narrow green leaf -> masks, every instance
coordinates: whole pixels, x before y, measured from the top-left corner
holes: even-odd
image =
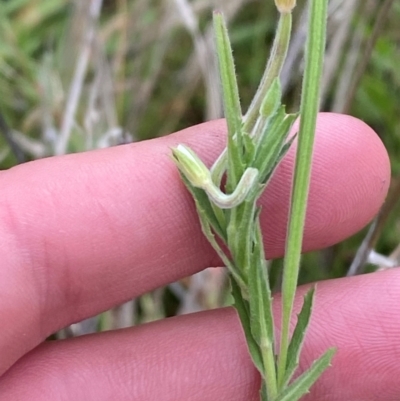
[[[278,164],[286,154],[287,152],[290,148],[292,144],[297,137],[297,133],[296,133],[283,145],[279,153],[279,155],[277,159]]]
[[[237,85],[235,69],[231,46],[225,21],[221,12],[215,11],[213,15],[214,30],[215,34],[218,60],[223,93],[225,112],[225,116],[227,120],[229,134],[232,138],[235,134],[240,135],[242,124],[242,113],[240,103],[238,86]],[[238,136],[238,143],[240,143],[240,139]]]
[[[277,394],[277,384],[276,367],[274,343],[274,324],[272,310],[272,298],[267,275],[267,269],[263,247],[261,230],[259,220],[259,214],[261,209],[259,208],[255,217],[254,231],[253,235],[254,239],[253,247],[253,251],[248,270],[249,303],[250,311],[250,324],[253,337],[260,347],[265,373],[264,373],[267,384],[268,399],[274,399]]]
[[[254,217],[256,209],[255,200],[258,193],[260,192],[258,183],[249,194],[248,199],[238,207],[231,211],[230,219],[228,225],[227,231],[228,239],[228,245],[232,252],[235,262],[240,266],[249,266],[249,262],[251,246],[251,237],[254,225]]]
[[[283,105],[275,118],[271,121],[271,125],[267,127],[267,132],[261,142],[257,149],[256,155],[253,163],[260,173],[261,182],[265,182],[271,171],[276,166],[280,151],[285,144],[285,142],[296,119],[297,115],[292,114],[288,115],[285,113]]]
[[[259,175],[260,177],[258,181],[261,183],[265,183],[280,160],[282,149],[287,149],[284,142],[297,116],[291,114],[287,116],[284,106],[280,106],[276,111],[271,118],[270,125],[264,131],[262,142],[258,144],[252,165],[257,166],[261,169]],[[248,266],[249,252],[249,242],[248,238],[252,231],[252,225],[255,208],[255,202],[261,194],[264,187],[261,184],[254,188],[254,192],[248,194],[248,200],[238,207],[232,210],[231,212],[227,230],[228,240],[228,244],[237,265],[242,266]],[[289,145],[293,142],[289,141]]]
[[[230,139],[228,136],[227,157],[227,166],[226,177],[225,192],[229,194],[234,191],[238,183],[246,168],[245,164],[242,161],[243,154],[241,154],[243,149],[242,145],[239,146],[235,139]]]
[[[264,120],[264,125],[260,127],[261,133],[259,137],[255,138],[257,150],[257,154],[260,152],[259,147],[261,146],[265,146],[265,141],[272,139],[269,137],[275,135],[276,128],[280,126],[287,115],[284,105],[279,105],[277,109],[269,118]]]
[[[243,156],[243,163],[240,164],[239,167],[240,168],[236,167],[237,170],[244,170],[246,167],[251,166],[255,156],[256,147],[256,143],[255,138],[252,137],[247,133],[243,131],[242,133],[243,145],[245,150]],[[211,168],[211,173],[212,179],[215,185],[220,186],[223,176],[227,169],[228,165],[228,155],[227,148],[225,148]]]
[[[181,173],[182,180],[191,194],[195,201],[197,209],[200,214],[200,211],[203,217],[208,221],[212,228],[219,237],[226,243],[227,241],[227,236],[226,229],[221,223],[221,218],[217,217],[209,199],[208,196],[203,189],[197,188],[193,186],[185,176],[185,175]]]
[[[194,187],[182,173],[181,175],[182,181],[183,181],[194,199],[203,234],[204,234],[222,261],[237,281],[243,285],[245,284],[245,280],[242,274],[234,265],[226,254],[225,254],[215,238],[214,231],[226,244],[227,238],[226,229],[220,225],[220,223],[214,212],[215,207],[213,208],[206,193],[201,189]],[[220,212],[224,213],[221,209]]]
[[[263,401],[269,401],[267,390],[266,383],[263,379],[260,391],[260,400]]]
[[[313,363],[311,367],[284,390],[281,392],[275,401],[296,401],[300,400],[303,395],[309,392],[310,388],[328,367],[331,366],[331,361],[336,349],[329,349],[325,354],[315,361]]]
[[[236,77],[234,62],[232,54],[232,50],[225,21],[221,12],[215,11],[213,15],[213,21],[219,69],[221,81],[224,108],[228,129],[228,164],[229,168],[228,183],[228,190],[233,190],[237,183],[243,171],[240,171],[238,163],[242,157],[242,114]]]
[[[227,148],[225,148],[214,163],[210,170],[212,178],[213,181],[215,185],[220,186],[223,176],[226,171],[227,167]]]
[[[275,160],[273,165],[269,172],[263,177],[262,184],[260,184],[258,192],[255,196],[255,199],[258,199],[262,194],[270,179],[275,171],[276,168],[286,154],[287,153],[296,137],[296,135],[293,135],[282,147],[279,152],[278,156]]]
[[[261,105],[260,110],[260,115],[265,118],[270,117],[275,114],[281,104],[282,92],[281,86],[279,78],[275,78],[267,92],[267,93]]]
[[[248,273],[250,315],[250,319],[252,328],[252,332],[255,339],[260,346],[263,341],[267,341],[273,348],[274,340],[272,305],[272,298],[267,276],[267,268],[258,235],[254,242],[254,248],[250,262]]]
[[[260,195],[262,194],[263,190],[272,176],[278,164],[279,164],[290,148],[292,144],[296,137],[296,135],[293,135],[282,147],[277,158],[276,157],[275,163],[265,177],[263,177],[263,183],[264,183],[261,189],[260,190]]]
[[[214,231],[226,244],[227,240],[227,236],[225,228],[221,226],[215,214],[212,206],[206,193],[201,189],[194,187],[181,172],[181,178],[194,199],[202,230],[203,233],[219,256],[232,275],[234,276],[238,283],[244,286],[246,281],[241,273],[230,260],[228,256],[225,254],[215,238]]]
[[[288,350],[288,355],[287,366],[285,374],[284,382],[283,386],[287,385],[291,379],[299,364],[300,354],[303,345],[306,332],[309,325],[312,311],[314,298],[315,294],[315,288],[311,288],[307,293],[304,298],[303,305],[301,310],[298,316],[297,323],[290,342]]]
[[[280,17],[273,45],[266,69],[265,70],[256,93],[246,114],[244,120],[244,130],[251,133],[259,116],[259,110],[264,98],[274,79],[279,78],[285,60],[289,45],[291,33],[292,21],[292,17],[291,13],[282,13]]]
[[[245,151],[243,157],[243,162],[245,166],[251,166],[255,156],[256,152],[256,147],[253,138],[248,134],[243,132],[242,136],[243,140],[243,144]]]
[[[223,251],[216,240],[213,232],[205,214],[199,208],[197,204],[196,204],[201,225],[202,231],[205,236],[208,240],[229,271],[234,278],[240,285],[242,288],[246,288],[246,281],[241,271],[232,263],[227,255]]]
[[[239,266],[245,267],[249,266],[251,242],[248,235],[251,231],[252,219],[255,209],[253,202],[245,201],[241,205],[234,209],[230,210],[230,216],[227,230],[228,246],[232,253],[232,257]],[[243,217],[245,214],[251,218],[251,220],[244,221]]]
[[[238,313],[242,326],[245,336],[249,352],[251,356],[253,362],[256,367],[262,376],[264,376],[264,371],[262,358],[260,350],[251,332],[248,302],[243,298],[240,288],[236,282],[232,277],[231,282],[232,295],[234,299],[234,306]]]

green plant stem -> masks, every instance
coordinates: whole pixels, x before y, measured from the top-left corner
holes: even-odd
[[[306,56],[305,75],[303,81],[302,95],[300,111],[300,125],[297,150],[290,212],[283,273],[282,294],[282,317],[280,351],[278,361],[278,385],[283,386],[287,360],[290,332],[290,323],[298,278],[301,254],[303,234],[308,196],[311,171],[312,155],[319,101],[320,84],[323,68],[323,61],[325,46],[327,7],[328,0],[311,0],[307,43],[306,48]]]
[[[272,48],[268,64],[252,102],[244,118],[244,132],[251,133],[255,127],[261,105],[267,93],[275,78],[279,77],[285,61],[290,41],[292,22],[292,13],[281,13],[274,42]]]

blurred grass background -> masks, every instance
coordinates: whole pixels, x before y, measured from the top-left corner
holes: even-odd
[[[219,85],[215,63],[211,25],[211,11],[217,8],[223,11],[229,23],[244,107],[248,105],[261,77],[274,33],[277,15],[273,0],[55,0],[0,0],[0,158],[0,169],[6,169],[23,162],[52,155],[83,151],[161,136],[195,124],[222,116],[222,107],[218,93]],[[307,282],[346,275],[351,264],[354,273],[376,269],[382,262],[370,256],[371,249],[390,259],[383,261],[385,265],[400,263],[399,254],[400,225],[398,200],[400,192],[400,120],[399,116],[400,60],[400,0],[330,0],[328,40],[321,104],[323,110],[347,113],[362,119],[376,130],[389,151],[392,163],[393,183],[387,203],[373,225],[343,243],[326,250],[305,255],[300,282]],[[168,316],[221,306],[228,302],[226,277],[223,269],[211,269],[149,294],[81,324],[75,325],[59,333],[59,337],[75,335],[97,330],[123,327]],[[295,13],[293,41],[282,77],[286,103],[290,109],[297,110],[299,105],[306,18],[305,1],[299,0]],[[275,279],[279,281],[280,260],[272,264]]]

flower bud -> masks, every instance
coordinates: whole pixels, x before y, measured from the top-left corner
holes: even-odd
[[[294,8],[296,5],[296,0],[275,0],[276,7],[277,7],[279,12],[282,13],[291,13],[291,12]],[[319,0],[315,0],[317,1]]]
[[[197,155],[188,147],[180,143],[177,147],[172,149],[173,157],[177,165],[180,170],[188,180],[194,187],[203,188],[208,185],[211,181],[211,173]]]

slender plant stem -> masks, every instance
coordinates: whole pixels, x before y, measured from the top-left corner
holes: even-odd
[[[278,386],[283,385],[288,353],[290,324],[299,271],[303,235],[311,171],[312,155],[319,101],[320,84],[323,68],[323,60],[325,48],[326,33],[327,7],[328,0],[310,0],[310,6],[309,25],[306,49],[306,61],[300,112],[300,124],[291,205],[283,273],[282,294],[282,319],[280,351],[278,361]]]
[[[289,46],[291,33],[292,21],[292,13],[281,13],[280,16],[276,34],[268,64],[260,83],[258,89],[244,118],[244,125],[243,130],[246,132],[251,133],[256,123],[259,113],[260,107],[264,98],[275,78],[279,76],[283,67],[283,66]]]

